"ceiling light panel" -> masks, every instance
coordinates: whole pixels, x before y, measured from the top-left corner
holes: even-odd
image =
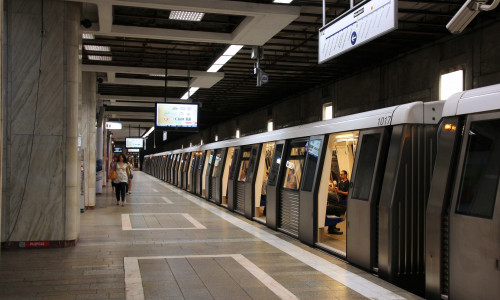
[[[224,66],[222,65],[217,65],[215,64],[211,66],[207,71],[208,72],[217,72]]]
[[[170,19],[174,20],[189,21],[194,21],[198,22],[202,20],[204,13],[199,12],[181,11],[171,11],[169,18]]]
[[[112,57],[110,56],[93,55],[88,55],[88,59],[90,60],[101,61],[112,61]]]
[[[95,39],[95,36],[93,34],[89,33],[83,33],[82,36],[83,39]]]
[[[230,45],[226,51],[225,51],[223,55],[226,56],[233,56],[239,52],[239,50],[244,46],[242,45]]]
[[[278,3],[289,4],[294,0],[274,0],[273,3]]]
[[[223,65],[229,61],[232,57],[233,56],[229,56],[224,55],[220,56],[217,60],[217,61],[214,62],[214,65]]]
[[[84,49],[88,51],[95,51],[106,52],[110,52],[110,48],[109,46],[91,45],[84,45]]]

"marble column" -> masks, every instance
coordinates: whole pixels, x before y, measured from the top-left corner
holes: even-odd
[[[51,246],[65,246],[75,244],[79,233],[79,184],[78,180],[79,162],[77,153],[78,125],[78,46],[80,39],[80,4],[56,0],[7,0],[5,8],[6,12],[6,45],[4,58],[7,63],[5,75],[7,80],[3,90],[5,104],[4,109],[4,180],[2,214],[3,223],[2,232],[2,243],[7,246],[28,246],[23,242],[45,241]]]
[[[84,180],[85,190],[85,206],[88,208],[95,208],[96,167],[96,101],[97,97],[96,84],[96,73],[87,72],[83,72],[82,77],[82,104],[81,121],[83,130],[82,131],[82,146],[85,150],[84,159],[84,168],[85,176]]]
[[[4,76],[3,75],[3,58],[3,50],[5,46],[4,43],[4,25],[3,27],[4,16],[3,18],[4,10],[3,12],[4,1],[0,0],[0,91],[3,91]],[[3,117],[3,93],[0,93],[0,149],[3,149],[3,122],[4,118]],[[2,231],[2,194],[0,193],[0,236]],[[3,159],[2,155],[3,151],[0,151],[0,170],[2,170],[3,164]],[[2,190],[2,173],[4,172],[0,172],[0,191]],[[1,254],[1,247],[0,252]]]
[[[104,172],[103,167],[104,166],[103,161],[103,129],[104,123],[103,121],[97,129],[96,138],[96,190],[95,188],[96,194],[100,194],[102,193],[103,181]]]

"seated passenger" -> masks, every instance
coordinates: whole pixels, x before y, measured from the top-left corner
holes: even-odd
[[[347,200],[349,185],[349,181],[347,178],[347,171],[344,170],[340,172],[340,181],[338,185],[334,185],[334,182],[330,181],[326,214],[329,215],[334,215],[340,217],[344,215],[346,211],[347,205]],[[344,234],[336,227],[329,226],[328,231],[329,234]]]

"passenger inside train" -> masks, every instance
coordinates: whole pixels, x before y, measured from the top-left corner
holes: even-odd
[[[257,169],[257,174],[255,188],[255,212],[254,214],[256,219],[265,223],[266,221],[267,190],[267,184],[273,156],[274,152],[275,145],[274,141],[269,143],[264,143],[262,147],[262,152],[258,168]]]
[[[330,134],[325,159],[325,171],[322,176],[320,186],[321,191],[318,197],[318,243],[329,248],[345,253],[346,249],[346,221],[348,216],[347,211],[347,204],[350,176],[354,161],[354,156],[359,135],[359,131],[353,131],[334,134]]]

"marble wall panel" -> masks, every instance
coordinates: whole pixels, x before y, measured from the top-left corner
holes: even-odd
[[[64,231],[63,199],[64,195],[62,166],[64,159],[62,137],[58,136],[35,136],[33,143],[33,152],[28,174],[28,165],[30,154],[32,137],[28,135],[13,135],[11,141],[10,170],[9,179],[9,187],[10,191],[8,199],[3,199],[9,202],[8,216],[9,221],[8,232],[11,232],[14,225],[14,230],[10,240],[32,241],[41,240],[62,240]]]

